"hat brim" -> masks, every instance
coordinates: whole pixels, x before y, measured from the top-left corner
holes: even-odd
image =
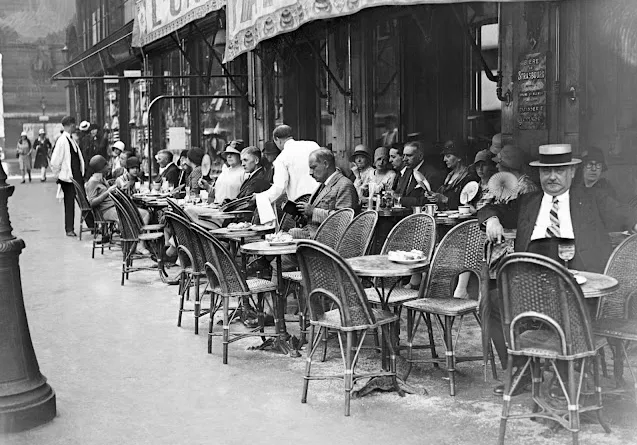
[[[237,150],[226,150],[220,154],[222,155],[220,156],[224,156],[224,157],[230,154],[241,155],[241,153]]]
[[[568,162],[560,163],[543,163],[539,161],[533,161],[529,163],[530,166],[535,167],[556,167],[573,165],[577,165],[581,163],[582,159],[572,158],[572,160]]]
[[[359,151],[352,154],[349,159],[350,162],[354,162],[355,157],[360,155],[364,156],[369,160],[371,161],[372,159],[369,153],[363,151]]]

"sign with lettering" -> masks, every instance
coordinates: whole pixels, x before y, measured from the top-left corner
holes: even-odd
[[[532,53],[524,56],[520,61],[516,77],[516,81],[518,85],[518,115],[517,119],[519,129],[524,130],[531,130],[544,129],[546,124],[546,85],[547,77],[546,60],[547,58],[545,53]]]
[[[438,4],[461,3],[467,0],[227,0],[226,14],[227,22],[227,40],[225,56],[225,62],[231,61],[239,55],[255,48],[259,42],[266,40],[280,34],[292,31],[304,24],[315,20],[326,19],[353,14],[363,9],[378,6],[394,6],[422,4]],[[503,2],[514,0],[499,0]]]
[[[132,45],[140,47],[159,39],[195,20],[202,18],[209,13],[220,9],[226,4],[226,0],[137,0],[136,6],[137,10],[133,30]]]

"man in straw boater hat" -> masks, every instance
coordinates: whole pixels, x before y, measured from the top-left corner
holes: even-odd
[[[568,265],[571,269],[602,273],[611,251],[608,232],[616,230],[636,229],[637,215],[634,211],[603,194],[577,187],[571,187],[577,166],[582,160],[573,157],[570,144],[551,144],[539,146],[539,160],[530,162],[530,166],[539,168],[541,190],[519,196],[514,202],[504,205],[487,205],[478,212],[479,222],[485,226],[487,238],[492,242],[497,243],[503,241],[503,228],[517,228],[514,250],[518,252],[529,252],[547,256],[560,262],[558,248],[560,239],[574,239],[575,255]],[[495,289],[489,296],[490,312],[488,322],[488,330],[504,368],[507,368],[507,351],[502,329],[500,310],[500,299]],[[495,394],[503,394],[503,385],[494,389]],[[516,389],[522,389],[527,381],[522,381]]]

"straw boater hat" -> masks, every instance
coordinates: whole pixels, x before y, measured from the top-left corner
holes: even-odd
[[[82,121],[79,126],[79,130],[84,131],[88,131],[90,126],[90,123],[87,121]]]
[[[529,165],[535,167],[551,167],[573,165],[581,164],[581,159],[573,158],[572,155],[572,149],[570,144],[549,144],[539,146],[539,160],[530,162]]]

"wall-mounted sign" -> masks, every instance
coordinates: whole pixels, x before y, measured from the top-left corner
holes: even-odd
[[[545,53],[534,53],[523,56],[519,64],[516,79],[518,86],[518,115],[517,119],[519,129],[524,130],[531,130],[544,129],[546,124],[546,80],[547,76],[546,63],[547,58]]]
[[[192,21],[202,18],[209,13],[220,9],[226,4],[226,0],[137,0],[137,12],[133,29],[132,46],[142,47],[181,28]]]

